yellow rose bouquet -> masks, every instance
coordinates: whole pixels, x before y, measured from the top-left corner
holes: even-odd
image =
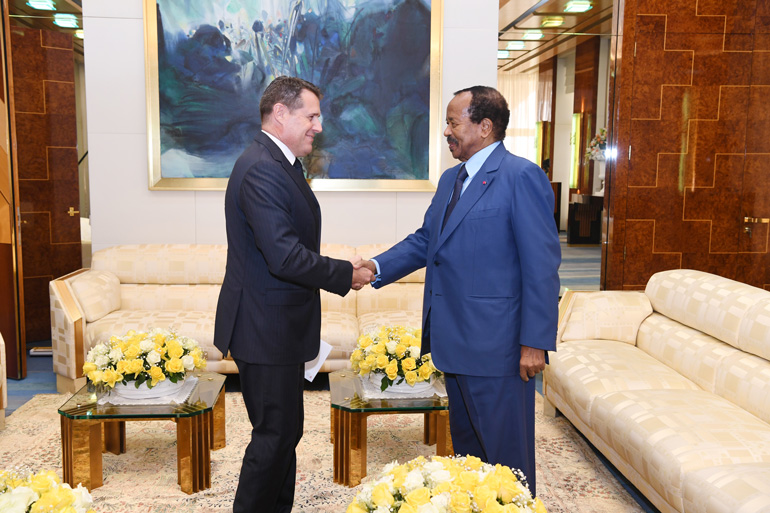
[[[520,471],[513,471],[507,466],[486,464],[475,456],[453,457],[432,457],[427,459],[421,456],[402,465],[395,462],[388,464],[377,478],[365,484],[347,508],[346,513],[366,513],[384,511],[395,513],[416,513],[420,511],[429,511],[437,513],[548,513],[539,498],[533,498]]]
[[[52,471],[42,471],[36,474],[23,475],[16,472],[0,471],[0,511],[8,513],[93,513],[91,506],[93,502],[88,490],[79,484],[74,490],[67,484],[61,482],[57,474]]]
[[[83,368],[84,375],[95,385],[110,391],[118,383],[126,384],[131,381],[135,382],[136,389],[145,384],[150,388],[167,379],[174,384],[183,379],[188,371],[205,368],[206,362],[203,352],[195,339],[177,335],[173,330],[153,329],[147,332],[128,331],[123,337],[113,336],[108,341],[94,346],[88,353]]]
[[[427,382],[432,378],[440,376],[441,372],[436,369],[432,362],[430,354],[421,355],[421,330],[402,326],[382,326],[376,331],[361,335],[358,340],[357,346],[350,358],[353,370],[363,377],[373,373],[382,375],[379,389],[383,391],[390,386],[404,382],[413,387],[416,383]]]

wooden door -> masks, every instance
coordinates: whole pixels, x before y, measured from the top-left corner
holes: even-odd
[[[10,27],[11,66],[12,140],[15,147],[14,158],[19,197],[21,254],[20,279],[23,295],[26,341],[51,340],[48,286],[49,281],[81,267],[82,258],[80,234],[78,169],[73,44],[69,34],[19,27]]]

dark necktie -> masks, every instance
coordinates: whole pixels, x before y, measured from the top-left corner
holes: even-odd
[[[294,161],[293,167],[297,170],[299,174],[303,179],[305,178],[302,164],[299,158],[295,158],[295,163]]]
[[[463,184],[468,175],[464,163],[457,175],[452,196],[446,210],[442,225],[442,232],[447,221],[455,207],[461,195]]]

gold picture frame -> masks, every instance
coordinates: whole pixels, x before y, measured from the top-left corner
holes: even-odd
[[[440,175],[440,149],[443,138],[442,128],[443,116],[441,110],[441,77],[443,14],[443,0],[431,0],[430,10],[429,91],[427,179],[413,178],[408,179],[352,178],[308,178],[308,182],[315,191],[434,191]],[[213,176],[180,177],[164,175],[161,168],[161,121],[159,79],[158,3],[167,0],[144,0],[145,56],[147,103],[148,163],[149,190],[225,190],[229,178]],[[233,164],[240,153],[249,144],[244,144],[232,157]],[[401,0],[393,0],[395,5]]]

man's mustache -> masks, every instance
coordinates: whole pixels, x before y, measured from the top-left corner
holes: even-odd
[[[455,144],[455,145],[459,144],[459,141],[453,137],[452,136],[448,136],[447,139],[448,144]]]

